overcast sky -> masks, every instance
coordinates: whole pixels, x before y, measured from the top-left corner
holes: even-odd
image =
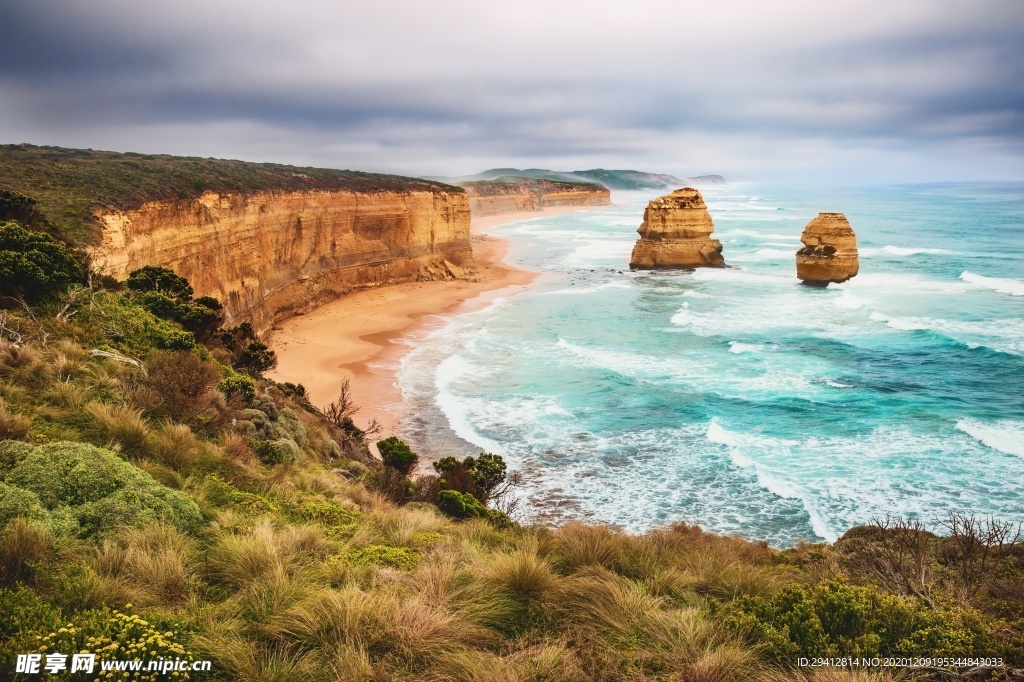
[[[766,180],[872,182],[1024,178],[1024,2],[1017,0],[755,0],[707,2],[532,0],[327,1],[193,0],[1,0],[0,5],[0,141],[196,155],[413,174],[462,175],[492,167],[629,168],[682,174],[721,173]]]

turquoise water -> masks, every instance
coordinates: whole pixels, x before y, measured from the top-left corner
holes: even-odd
[[[1024,184],[927,185],[835,190],[782,188],[750,184],[702,188],[730,269],[631,273],[627,261],[648,196],[616,195],[617,207],[533,219],[498,227],[493,233],[513,240],[509,261],[545,273],[528,291],[498,300],[484,310],[455,317],[414,345],[399,373],[402,391],[418,408],[405,436],[430,452],[498,452],[527,475],[523,496],[526,518],[547,523],[582,518],[639,530],[680,520],[785,546],[800,540],[833,540],[851,526],[890,513],[937,519],[952,509],[1024,521]],[[798,285],[793,260],[802,227],[819,211],[844,211],[858,235],[862,274],[847,283],[819,290]]]

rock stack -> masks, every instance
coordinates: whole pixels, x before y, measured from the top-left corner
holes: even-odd
[[[686,187],[650,201],[644,213],[644,221],[637,231],[641,235],[633,249],[629,267],[638,269],[672,268],[721,267],[725,265],[720,241],[709,238],[714,228],[701,195],[696,189]]]
[[[845,216],[840,213],[821,213],[807,224],[801,237],[804,247],[796,253],[797,276],[805,285],[825,287],[830,283],[844,282],[855,276],[859,269],[858,253],[855,234]]]

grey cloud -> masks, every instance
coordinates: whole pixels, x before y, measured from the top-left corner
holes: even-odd
[[[707,155],[700,168],[744,173],[763,166],[767,156],[798,174],[816,163],[778,150],[863,149],[862,158],[919,152],[921,167],[931,173],[943,148],[975,176],[996,167],[1000,173],[1024,176],[1024,5],[1010,0],[966,3],[926,0],[819,3],[800,0],[707,4],[652,1],[632,3],[534,2],[334,3],[305,0],[291,3],[167,2],[8,0],[0,8],[0,132],[7,140],[131,148],[142,140],[150,151],[186,152],[291,161],[440,173],[473,171],[460,164],[504,165],[512,160],[542,159],[563,168],[575,161],[667,168],[680,163],[682,141]],[[200,143],[224,151],[202,153]]]

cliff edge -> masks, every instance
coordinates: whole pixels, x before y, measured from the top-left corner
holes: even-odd
[[[696,189],[687,187],[650,201],[644,213],[644,221],[637,231],[641,235],[633,249],[629,267],[639,269],[672,268],[721,267],[725,265],[720,241],[709,238],[715,228],[701,195]]]
[[[805,285],[825,287],[830,283],[844,282],[857,275],[859,268],[859,257],[855,234],[843,213],[820,213],[806,225],[801,237],[804,247],[797,252],[796,257],[797,276]]]
[[[471,214],[478,217],[510,213],[539,211],[546,207],[557,206],[593,206],[610,205],[611,201],[609,189],[597,183],[579,182],[565,182],[517,176],[503,176],[493,180],[468,182],[461,184],[469,199]]]
[[[93,260],[103,272],[120,279],[145,264],[168,267],[191,282],[197,294],[217,297],[224,305],[228,324],[248,320],[262,333],[279,320],[308,310],[357,289],[419,279],[453,279],[467,276],[474,264],[469,239],[469,204],[462,191],[444,192],[424,190],[364,192],[336,191],[264,191],[247,194],[209,192],[195,199],[151,202],[133,210],[99,212],[98,217],[102,227],[102,242],[89,250]]]
[[[469,236],[470,210],[466,193],[456,186],[399,176],[215,159],[122,153],[20,145],[0,145],[0,188],[34,199],[40,227],[89,252],[94,266],[119,280],[146,264],[167,267],[191,281],[197,296],[216,296],[223,304],[227,325],[248,321],[261,333],[271,328],[276,321],[302,312],[353,290],[402,281],[468,277],[474,265]]]

